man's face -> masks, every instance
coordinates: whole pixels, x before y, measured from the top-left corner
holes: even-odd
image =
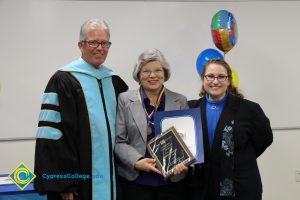
[[[105,30],[101,28],[96,28],[98,29],[91,29],[86,31],[85,36],[85,41],[80,41],[79,40],[78,45],[81,51],[82,57],[84,60],[93,66],[97,68],[97,67],[105,62],[109,49],[109,47],[103,47],[100,43],[98,47],[91,47],[88,42],[91,41],[104,42],[102,41],[107,42],[109,41],[109,37],[105,31]]]

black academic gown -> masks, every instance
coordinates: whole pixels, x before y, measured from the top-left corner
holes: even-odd
[[[34,188],[41,194],[47,194],[49,200],[54,200],[61,199],[59,193],[76,192],[80,200],[92,200],[92,179],[66,178],[47,179],[46,175],[54,175],[71,174],[76,176],[76,174],[87,175],[92,175],[91,167],[92,169],[91,136],[89,117],[85,97],[79,82],[70,72],[57,71],[50,80],[45,90],[45,93],[53,93],[58,95],[59,106],[53,104],[42,104],[42,109],[52,110],[60,113],[62,121],[58,123],[46,121],[39,121],[38,127],[52,127],[62,132],[63,136],[58,139],[53,139],[37,138],[36,142],[35,161],[35,167],[34,171],[36,178],[34,181]],[[124,81],[119,77],[113,74],[112,79],[116,100],[119,93],[126,91],[128,88]],[[110,165],[112,168],[113,160],[113,149],[109,148],[110,160]],[[106,186],[112,191],[113,184],[112,180],[110,186]],[[113,180],[113,170],[111,170],[110,179]],[[102,82],[99,79],[99,87]],[[99,92],[103,92],[101,86]],[[109,141],[110,144],[115,141]]]
[[[189,169],[188,178],[187,176],[189,200],[214,200],[223,199],[219,197],[220,191],[220,178],[222,175],[221,169],[222,165],[222,153],[221,149],[222,137],[222,131],[227,124],[234,119],[233,138],[234,136],[234,156],[233,175],[235,198],[228,198],[226,199],[245,200],[261,200],[262,196],[262,183],[256,159],[260,156],[273,141],[273,136],[269,120],[266,116],[261,108],[258,104],[245,99],[241,99],[229,94],[219,120],[216,127],[212,150],[209,146],[206,113],[206,102],[205,98],[189,101],[190,108],[200,108],[202,121],[204,146],[205,162]]]

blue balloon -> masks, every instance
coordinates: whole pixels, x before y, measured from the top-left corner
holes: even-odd
[[[197,70],[199,75],[201,76],[201,74],[203,70],[205,64],[208,60],[215,59],[224,59],[223,55],[216,50],[214,49],[207,49],[203,51],[199,54],[199,55],[197,59],[196,64]]]

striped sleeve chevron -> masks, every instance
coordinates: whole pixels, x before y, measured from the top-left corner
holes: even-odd
[[[62,136],[61,119],[61,115],[59,109],[59,104],[58,97],[57,93],[53,92],[46,92],[43,94],[41,110],[39,116],[38,130],[37,131],[36,137],[39,138],[49,139],[56,140],[60,139]]]

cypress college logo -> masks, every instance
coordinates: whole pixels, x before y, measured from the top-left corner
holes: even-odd
[[[12,173],[7,176],[10,178],[11,182],[12,181],[21,189],[19,190],[24,190],[34,179],[36,177],[34,173],[22,162],[12,171]]]

